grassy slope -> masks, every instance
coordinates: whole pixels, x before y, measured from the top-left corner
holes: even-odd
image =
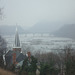
[[[0,68],[0,75],[16,75],[11,72],[4,70]]]

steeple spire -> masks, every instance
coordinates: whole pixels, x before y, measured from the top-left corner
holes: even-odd
[[[17,29],[17,25],[16,28],[16,33],[18,30]]]
[[[13,58],[12,56],[13,60],[13,64],[14,64],[18,63],[16,61],[16,57],[17,53],[15,52],[21,52],[20,42],[19,38],[18,29],[17,31],[17,27],[16,25],[16,29],[15,40],[15,47],[13,47]]]
[[[15,47],[20,47],[20,43],[18,31],[17,26],[16,25],[16,29],[15,40]]]

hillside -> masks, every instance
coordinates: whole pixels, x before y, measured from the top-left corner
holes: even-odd
[[[71,38],[75,39],[75,32],[74,34],[75,30],[75,24],[71,24],[62,26],[63,25],[56,23],[57,24],[54,23],[44,22],[40,22],[36,24],[30,28],[31,29],[26,30],[20,26],[17,26],[19,34],[21,34],[25,33],[23,34],[28,33],[49,33],[55,36],[60,37],[64,37]],[[4,25],[6,26],[0,26],[0,34],[8,35],[12,34],[15,34],[16,26],[8,26]]]
[[[61,24],[57,23],[44,22],[39,22],[37,23],[28,30],[29,32],[34,33],[49,33],[53,32],[57,30],[61,27]]]
[[[10,26],[6,25],[4,26],[0,26],[0,34],[8,35],[11,34],[15,34],[16,26]],[[21,34],[25,32],[23,28],[21,26],[17,26],[19,34],[20,33]]]
[[[0,68],[0,75],[17,75],[13,73]]]
[[[75,24],[70,24],[72,25],[65,25],[60,28],[60,29],[53,33],[55,36],[62,37],[66,37],[75,39]]]

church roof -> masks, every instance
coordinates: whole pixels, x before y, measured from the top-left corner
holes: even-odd
[[[13,62],[13,53],[14,51],[9,50],[5,56],[6,60],[6,61],[8,64],[12,64]],[[18,62],[18,63],[22,61],[27,57],[21,53],[17,51],[16,53],[15,51],[16,55],[16,62]]]
[[[16,29],[15,40],[15,47],[20,47],[20,43],[19,36],[17,28]]]
[[[20,53],[18,57],[16,59],[17,62],[19,62],[25,59],[27,57],[21,53]]]

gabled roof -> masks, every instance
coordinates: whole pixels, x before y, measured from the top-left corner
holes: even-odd
[[[25,59],[27,57],[21,53],[20,53],[18,57],[16,59],[17,62],[19,62]]]
[[[6,54],[5,57],[6,63],[9,67],[13,62],[12,57],[13,51],[9,50]]]
[[[20,61],[16,66],[16,68],[21,67],[23,63],[24,60]]]
[[[14,51],[9,50],[5,56],[6,58],[7,63],[8,63],[12,64],[13,62],[13,56],[12,58]],[[15,52],[16,54],[16,62],[18,63],[24,60],[26,57],[27,56],[23,55],[24,54],[17,51]]]
[[[20,47],[20,43],[19,36],[17,28],[16,29],[15,40],[15,47]]]
[[[13,52],[12,50],[9,50],[6,54],[5,56],[11,56]]]

